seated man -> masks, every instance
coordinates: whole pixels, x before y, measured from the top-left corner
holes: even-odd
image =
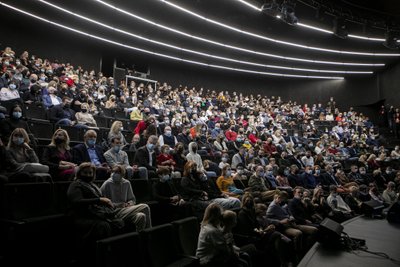
[[[150,228],[152,226],[149,206],[146,204],[136,204],[136,199],[132,189],[131,184],[128,180],[124,179],[126,173],[124,167],[120,165],[115,165],[112,169],[111,177],[104,182],[100,188],[102,195],[110,199],[116,208],[126,208],[120,211],[122,219],[123,217],[128,215],[132,218],[138,232],[146,228]]]
[[[138,165],[140,167],[144,167],[146,168],[148,173],[148,177],[152,178],[156,178],[157,176],[157,172],[158,168],[156,158],[155,145],[156,147],[158,139],[156,135],[151,135],[148,139],[146,145],[139,148],[136,153],[134,159],[134,163]],[[159,167],[162,169],[168,167]]]
[[[184,201],[177,188],[172,180],[173,179],[169,173],[167,169],[162,169],[159,173],[160,178],[155,182],[153,182],[153,193],[154,199],[158,201],[161,207],[158,211],[162,213],[162,215],[158,215],[163,218],[169,218],[164,221],[167,222],[180,219],[193,215],[192,208],[189,202]]]
[[[270,190],[269,185],[266,181],[265,178],[264,168],[261,166],[257,166],[256,169],[255,173],[250,177],[248,184],[251,190],[252,194],[256,197],[260,197],[263,202],[268,202],[272,200],[277,190]]]
[[[53,106],[49,111],[49,115],[50,121],[56,124],[62,125],[73,126],[75,123],[76,118],[75,115],[75,111],[71,109],[71,100],[68,96],[64,96],[62,99],[62,103],[59,105]]]
[[[84,143],[74,146],[72,151],[73,157],[73,162],[78,165],[84,162],[91,162],[95,166],[96,170],[96,175],[97,179],[102,180],[107,179],[110,169],[103,155],[103,151],[101,146],[96,144],[97,135],[96,131],[92,130],[87,130],[84,135]]]
[[[275,193],[273,200],[268,207],[267,212],[267,216],[271,221],[273,223],[277,225],[277,229],[287,236],[294,239],[295,246],[297,251],[302,251],[302,243],[301,238],[303,233],[310,237],[309,241],[306,245],[308,247],[312,245],[311,243],[315,234],[317,233],[318,229],[314,226],[303,224],[297,224],[295,218],[289,213],[287,205],[282,205],[287,198],[287,193],[283,191]]]
[[[144,179],[148,179],[147,170],[144,168],[140,168],[136,165],[130,166],[127,153],[121,149],[121,138],[116,136],[111,138],[111,148],[103,154],[109,166],[112,168],[117,165],[120,165],[125,168],[127,174],[127,178],[130,179],[139,177]]]
[[[353,212],[351,209],[343,199],[337,192],[337,187],[336,185],[332,185],[328,188],[330,188],[330,194],[327,199],[327,203],[331,208],[333,212],[333,219],[338,222],[342,222],[352,218],[353,216]]]

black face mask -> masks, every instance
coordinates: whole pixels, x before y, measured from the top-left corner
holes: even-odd
[[[81,181],[89,182],[93,181],[93,176],[88,176],[84,175],[86,176],[81,175],[80,174],[79,179],[83,180]]]
[[[64,139],[60,138],[55,138],[54,140],[55,144],[57,144],[58,145],[63,143],[64,141]]]
[[[192,150],[195,154],[197,151],[197,147],[193,147]]]

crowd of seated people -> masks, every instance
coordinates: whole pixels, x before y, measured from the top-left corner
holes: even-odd
[[[306,239],[311,242],[321,220],[328,216],[341,222],[359,213],[363,202],[373,199],[389,206],[398,199],[400,184],[400,147],[383,147],[378,132],[368,117],[351,108],[344,112],[332,97],[324,104],[302,104],[267,95],[246,95],[242,93],[191,88],[179,85],[176,89],[166,83],[158,84],[157,89],[142,83],[118,81],[91,70],[31,55],[25,50],[20,56],[8,47],[1,52],[0,91],[0,152],[6,161],[1,160],[0,173],[4,182],[26,181],[27,177],[45,177],[54,181],[78,179],[74,186],[85,180],[85,175],[110,182],[122,181],[121,174],[127,179],[158,179],[153,188],[156,197],[166,208],[187,215],[188,206],[201,216],[208,205],[214,204],[226,209],[240,210],[236,229],[240,232],[261,237],[254,245],[262,250],[267,248],[264,238],[275,239],[273,232],[277,231],[293,244],[293,249],[301,254]],[[24,113],[25,107],[40,106],[56,129],[42,152],[37,151],[37,137],[32,135],[28,123],[30,113]],[[99,127],[96,118],[105,117],[113,111],[125,113],[131,127],[126,129],[122,120],[113,120],[106,138],[99,137]],[[79,143],[71,145],[67,126],[82,129],[85,133]],[[208,218],[203,221],[205,231],[213,231],[222,222]],[[102,190],[92,194],[110,207],[114,201],[102,198]],[[245,229],[245,220],[251,220],[257,230]],[[181,179],[181,186],[174,187],[171,178]],[[286,244],[276,243],[273,247],[285,247],[290,250]],[[121,202],[136,204],[130,198]]]

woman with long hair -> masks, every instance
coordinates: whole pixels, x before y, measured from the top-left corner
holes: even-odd
[[[69,145],[70,139],[67,131],[61,129],[57,129],[53,135],[50,143],[44,150],[42,158],[42,163],[49,166],[49,171],[54,180],[71,180],[75,173],[76,164],[73,163],[73,158],[71,149]]]

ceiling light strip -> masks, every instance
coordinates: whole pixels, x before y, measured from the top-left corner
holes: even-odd
[[[191,11],[184,8],[178,5],[165,0],[158,0],[166,4],[184,12],[193,16],[199,18],[203,20],[230,30],[246,35],[251,36],[268,41],[285,45],[306,49],[324,52],[340,54],[365,56],[382,57],[396,57],[400,56],[400,53],[374,53],[366,52],[350,51],[329,49],[318,47],[304,45],[285,41],[275,39],[257,34],[239,29],[217,21],[210,19]]]
[[[183,62],[214,68],[230,70],[240,72],[280,77],[299,78],[324,79],[332,79],[343,80],[345,77],[331,76],[324,76],[302,75],[298,75],[279,73],[274,73],[258,71],[237,68],[233,68],[221,65],[209,64],[202,62],[180,58],[165,54],[155,52],[143,49],[128,45],[118,42],[81,31],[52,21],[33,14],[10,5],[2,2],[0,2],[0,5],[29,16],[50,24],[85,36],[105,42],[137,51],[161,57]]]
[[[367,63],[347,62],[327,61],[306,59],[293,57],[289,57],[273,54],[256,51],[235,46],[222,43],[190,34],[174,29],[144,18],[132,13],[126,11],[117,7],[107,3],[101,0],[94,0],[97,2],[126,15],[152,25],[175,33],[204,42],[227,48],[256,55],[276,58],[285,60],[311,63],[320,64],[332,65],[351,66],[366,66],[381,67],[386,65],[383,63]]]
[[[172,45],[167,43],[158,41],[129,32],[111,26],[76,13],[43,0],[37,0],[40,2],[58,10],[68,14],[90,22],[103,27],[138,39],[150,42],[157,45],[168,47],[173,49],[190,53],[203,56],[222,60],[237,63],[255,66],[269,68],[281,69],[295,71],[311,72],[324,73],[330,73],[353,74],[373,74],[373,71],[359,71],[337,70],[328,70],[312,69],[304,68],[288,67],[276,65],[264,64],[247,61],[239,60],[234,59],[201,52]]]
[[[239,2],[240,2],[245,5],[247,5],[247,6],[252,8],[256,10],[261,12],[262,11],[260,7],[259,9],[258,7],[243,0],[235,0]]]

